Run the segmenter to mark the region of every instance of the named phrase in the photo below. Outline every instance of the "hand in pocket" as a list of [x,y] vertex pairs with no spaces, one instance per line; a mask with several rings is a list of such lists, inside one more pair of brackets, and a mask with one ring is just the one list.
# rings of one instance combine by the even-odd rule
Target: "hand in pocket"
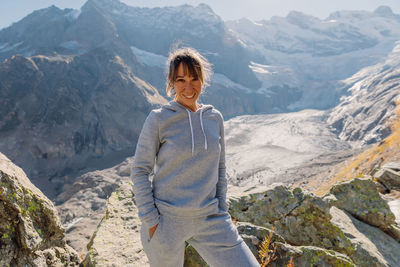
[[156,230],[158,226],[158,224],[157,224],[151,228],[149,228],[150,239],[151,238],[153,238],[151,237],[155,234],[154,233]]

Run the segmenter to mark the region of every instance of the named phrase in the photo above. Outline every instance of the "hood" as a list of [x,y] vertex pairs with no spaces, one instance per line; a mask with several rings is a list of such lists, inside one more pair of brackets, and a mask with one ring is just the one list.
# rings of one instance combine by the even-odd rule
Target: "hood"
[[174,100],[172,100],[167,104],[162,107],[171,110],[175,112],[186,112],[188,115],[188,127],[190,127],[191,135],[191,140],[192,148],[191,146],[192,156],[194,155],[194,143],[195,145],[194,138],[193,128],[192,117],[191,113],[196,113],[200,112],[200,125],[203,133],[204,139],[204,149],[207,150],[207,137],[204,129],[203,122],[203,113],[207,111],[212,110],[213,106],[212,105],[200,104],[201,105],[199,109],[195,112],[192,111]]

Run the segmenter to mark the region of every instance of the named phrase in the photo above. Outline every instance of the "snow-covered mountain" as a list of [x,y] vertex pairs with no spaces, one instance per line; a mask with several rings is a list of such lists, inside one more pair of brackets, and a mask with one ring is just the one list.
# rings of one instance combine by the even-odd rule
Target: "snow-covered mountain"
[[343,89],[348,95],[341,98],[340,104],[333,109],[327,121],[337,133],[342,140],[351,141],[355,145],[360,146],[377,142],[388,136],[391,132],[390,127],[390,121],[396,116],[395,111],[398,101],[400,101],[400,40],[391,53],[381,62],[373,66],[365,67],[348,79],[343,80]]
[[302,99],[290,107],[297,109],[313,107],[320,108],[332,107],[337,104],[340,94],[335,90],[338,86],[337,81],[349,77],[364,67],[378,63],[392,50],[396,41],[400,39],[400,16],[394,14],[389,7],[381,6],[373,12],[361,11],[340,11],[333,13],[324,20],[293,11],[286,17],[273,17],[269,20],[264,20],[255,22],[247,19],[225,22],[231,31],[241,42],[243,46],[253,52],[254,58],[251,67],[263,83],[262,88],[274,85],[287,85],[300,88],[303,93]]
[[[374,12],[343,11],[332,14],[327,20],[321,20],[294,11],[285,18],[275,17],[268,21],[252,22],[248,20],[225,22],[206,5],[157,8],[143,8],[131,7],[116,0],[88,0],[80,10],[66,9],[62,10],[54,6],[33,12],[22,20],[0,31],[0,77],[0,150],[24,169],[36,184],[43,190],[50,184],[55,187],[72,181],[76,171],[85,168],[109,167],[111,157],[117,163],[133,152],[137,138],[146,114],[153,108],[167,101],[165,93],[165,61],[169,50],[177,42],[196,48],[214,64],[214,74],[210,86],[200,100],[212,104],[221,111],[226,119],[245,114],[279,113],[310,107],[326,108],[336,104],[350,86],[343,81],[364,67],[380,62],[393,48],[395,41],[400,39],[399,17],[383,6]],[[322,116],[318,115],[311,127],[317,132],[326,132],[315,126]],[[291,120],[289,114],[275,120]],[[339,119],[346,117],[346,113],[337,112]],[[321,152],[317,145],[310,153]],[[302,156],[307,159],[307,151],[301,150]],[[304,124],[308,125],[307,118],[301,118]],[[246,168],[239,167],[236,171],[241,172]],[[266,117],[266,128],[270,117]],[[300,138],[298,142],[309,142]],[[341,125],[332,121],[333,126]],[[373,69],[381,73],[382,69]],[[290,135],[286,139],[296,138]]]

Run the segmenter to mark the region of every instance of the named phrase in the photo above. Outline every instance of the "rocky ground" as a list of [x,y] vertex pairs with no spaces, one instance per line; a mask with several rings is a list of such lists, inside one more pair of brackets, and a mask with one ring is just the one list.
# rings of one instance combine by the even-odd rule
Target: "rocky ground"
[[[260,262],[262,261],[258,252],[266,236],[270,236],[269,254],[264,258],[270,260],[270,266],[284,266],[291,261],[297,266],[307,266],[311,264],[322,266],[395,266],[400,260],[400,229],[397,205],[399,199],[400,173],[399,163],[392,163],[382,167],[373,177],[356,179],[335,185],[325,197],[319,197],[300,188],[291,188],[281,184],[239,187],[230,185],[228,189],[229,211],[235,222],[239,232]],[[70,187],[59,199],[68,198],[70,206],[62,206],[58,208],[70,208],[71,213],[61,218],[67,226],[69,243],[78,250],[88,243],[88,253],[82,250],[79,261],[77,253],[65,243],[64,229],[51,202],[35,187],[28,180],[22,171],[2,155],[1,168],[1,182],[2,218],[11,217],[11,228],[1,223],[0,228],[2,235],[0,250],[4,264],[17,261],[39,267],[44,261],[49,266],[56,266],[62,261],[64,265],[75,266],[82,259],[85,266],[148,266],[148,261],[141,247],[139,230],[140,226],[128,173],[129,160],[109,169],[90,173],[81,177],[81,184]],[[186,249],[185,266],[207,266],[194,249],[188,245]],[[93,233],[88,241],[84,233]],[[82,191],[88,194],[84,200]],[[79,203],[85,203],[79,210]],[[88,191],[91,185],[95,190]],[[101,216],[100,223],[96,220]]]

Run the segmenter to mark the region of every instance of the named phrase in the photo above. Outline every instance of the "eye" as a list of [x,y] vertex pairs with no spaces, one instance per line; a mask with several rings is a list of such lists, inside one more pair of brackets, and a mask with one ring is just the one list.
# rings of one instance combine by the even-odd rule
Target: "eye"
[[179,78],[175,81],[178,82],[185,82],[185,81],[183,78]]

